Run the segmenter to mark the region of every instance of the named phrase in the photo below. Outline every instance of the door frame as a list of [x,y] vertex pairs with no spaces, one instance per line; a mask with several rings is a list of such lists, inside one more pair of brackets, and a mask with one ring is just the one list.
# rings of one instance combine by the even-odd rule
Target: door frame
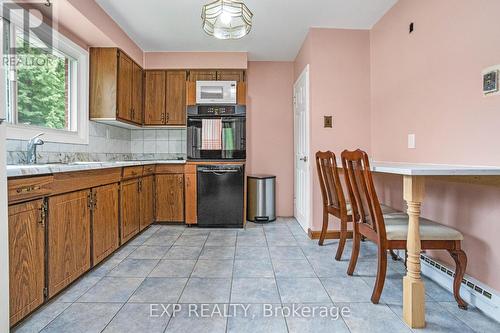
[[[5,221],[0,224],[0,331],[5,332],[9,332],[9,271],[9,244],[8,221],[7,171],[6,170],[6,139],[7,125],[5,121],[0,120],[0,221]],[[6,119],[5,97],[4,72],[0,66],[0,119]],[[0,58],[3,59],[3,47],[0,47]],[[0,33],[3,37],[3,25],[0,24]],[[3,45],[3,40],[0,36],[0,45]]]
[[310,134],[310,67],[308,63],[304,68],[302,72],[294,83],[293,88],[293,109],[292,107],[293,114],[294,126],[293,130],[294,134],[294,216],[297,216],[296,192],[297,176],[297,160],[296,156],[297,146],[297,138],[298,134],[296,116],[295,117],[296,109],[296,97],[295,93],[298,82],[305,78],[305,91],[306,99],[305,97],[306,113],[306,129],[305,129],[307,141],[307,155],[308,161],[307,165],[306,190],[306,214],[305,212],[306,220],[303,224],[299,223],[306,232],[311,228],[312,216],[312,179],[311,164],[310,143],[311,139]]

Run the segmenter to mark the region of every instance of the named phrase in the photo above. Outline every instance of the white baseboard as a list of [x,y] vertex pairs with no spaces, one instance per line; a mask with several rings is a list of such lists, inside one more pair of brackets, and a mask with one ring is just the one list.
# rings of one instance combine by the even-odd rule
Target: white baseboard
[[[461,296],[467,303],[479,309],[485,314],[496,321],[500,322],[500,294],[492,288],[477,280],[467,275],[465,275],[462,281]],[[453,284],[454,270],[442,264],[423,254],[421,254],[421,268],[422,274],[429,278],[451,293],[453,293]],[[404,251],[396,251],[401,258],[404,258]]]

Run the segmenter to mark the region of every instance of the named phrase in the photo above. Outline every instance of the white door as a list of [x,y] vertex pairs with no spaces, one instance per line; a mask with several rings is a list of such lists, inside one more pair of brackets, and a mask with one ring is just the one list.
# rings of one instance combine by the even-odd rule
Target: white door
[[311,208],[310,169],[309,144],[309,66],[308,64],[294,85],[294,143],[295,151],[294,155],[295,163],[294,212],[295,217],[306,232],[309,229],[311,220],[310,213]]

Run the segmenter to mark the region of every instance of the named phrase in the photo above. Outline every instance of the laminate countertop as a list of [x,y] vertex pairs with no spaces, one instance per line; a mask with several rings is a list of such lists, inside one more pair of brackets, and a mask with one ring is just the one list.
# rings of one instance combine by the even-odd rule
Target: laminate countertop
[[98,169],[114,168],[145,165],[158,164],[185,164],[186,160],[142,160],[140,161],[122,161],[100,162],[74,162],[65,164],[65,163],[44,164],[28,165],[7,165],[7,177],[35,176],[40,175],[57,173]]

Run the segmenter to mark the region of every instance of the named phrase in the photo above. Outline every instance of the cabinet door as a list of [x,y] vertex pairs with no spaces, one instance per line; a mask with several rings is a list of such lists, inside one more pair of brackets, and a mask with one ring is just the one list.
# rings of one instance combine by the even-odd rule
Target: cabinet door
[[156,215],[156,221],[171,222],[180,222],[184,220],[184,187],[183,174],[162,174],[156,176],[156,201],[155,205]]
[[132,87],[133,85],[132,94],[132,120],[138,124],[142,124],[143,120],[143,70],[137,64],[133,63],[133,82]]
[[11,206],[8,210],[9,244],[10,310],[10,325],[12,326],[18,322],[36,308],[44,302],[44,283],[45,273],[44,264],[45,242],[45,231],[44,220],[42,216],[42,210],[43,200],[39,200]]
[[85,190],[56,196],[48,198],[48,287],[49,297],[51,297],[75,280],[90,268],[90,210],[89,206],[90,190]]
[[215,70],[190,70],[189,75],[189,81],[194,81],[192,82],[201,81],[213,81],[217,80],[217,71]]
[[196,173],[186,173],[185,176],[185,224],[197,224],[197,202]]
[[145,80],[145,90],[144,113],[144,125],[164,125],[166,120],[165,113],[166,112],[165,105],[165,95],[166,91],[165,86],[165,71],[146,71]]
[[142,230],[148,226],[153,222],[154,218],[154,176],[150,175],[152,176],[147,176],[142,178],[141,187],[141,193],[140,197],[141,205],[141,216],[140,229]]
[[133,64],[132,60],[122,53],[120,51],[119,55],[118,70],[118,106],[117,117],[124,120],[133,121],[132,116],[132,86],[133,68]]
[[244,80],[244,70],[218,70],[217,73],[217,80],[220,81],[232,81],[243,82]]
[[121,211],[121,243],[123,244],[139,232],[140,228],[140,212],[139,179],[130,179],[132,180],[125,181],[121,183],[121,203],[120,207]]
[[186,71],[167,71],[166,76],[166,125],[186,125]]
[[96,265],[118,248],[119,244],[119,188],[118,184],[111,184],[92,189],[93,209],[92,220],[93,250],[92,255],[93,261],[93,265]]

